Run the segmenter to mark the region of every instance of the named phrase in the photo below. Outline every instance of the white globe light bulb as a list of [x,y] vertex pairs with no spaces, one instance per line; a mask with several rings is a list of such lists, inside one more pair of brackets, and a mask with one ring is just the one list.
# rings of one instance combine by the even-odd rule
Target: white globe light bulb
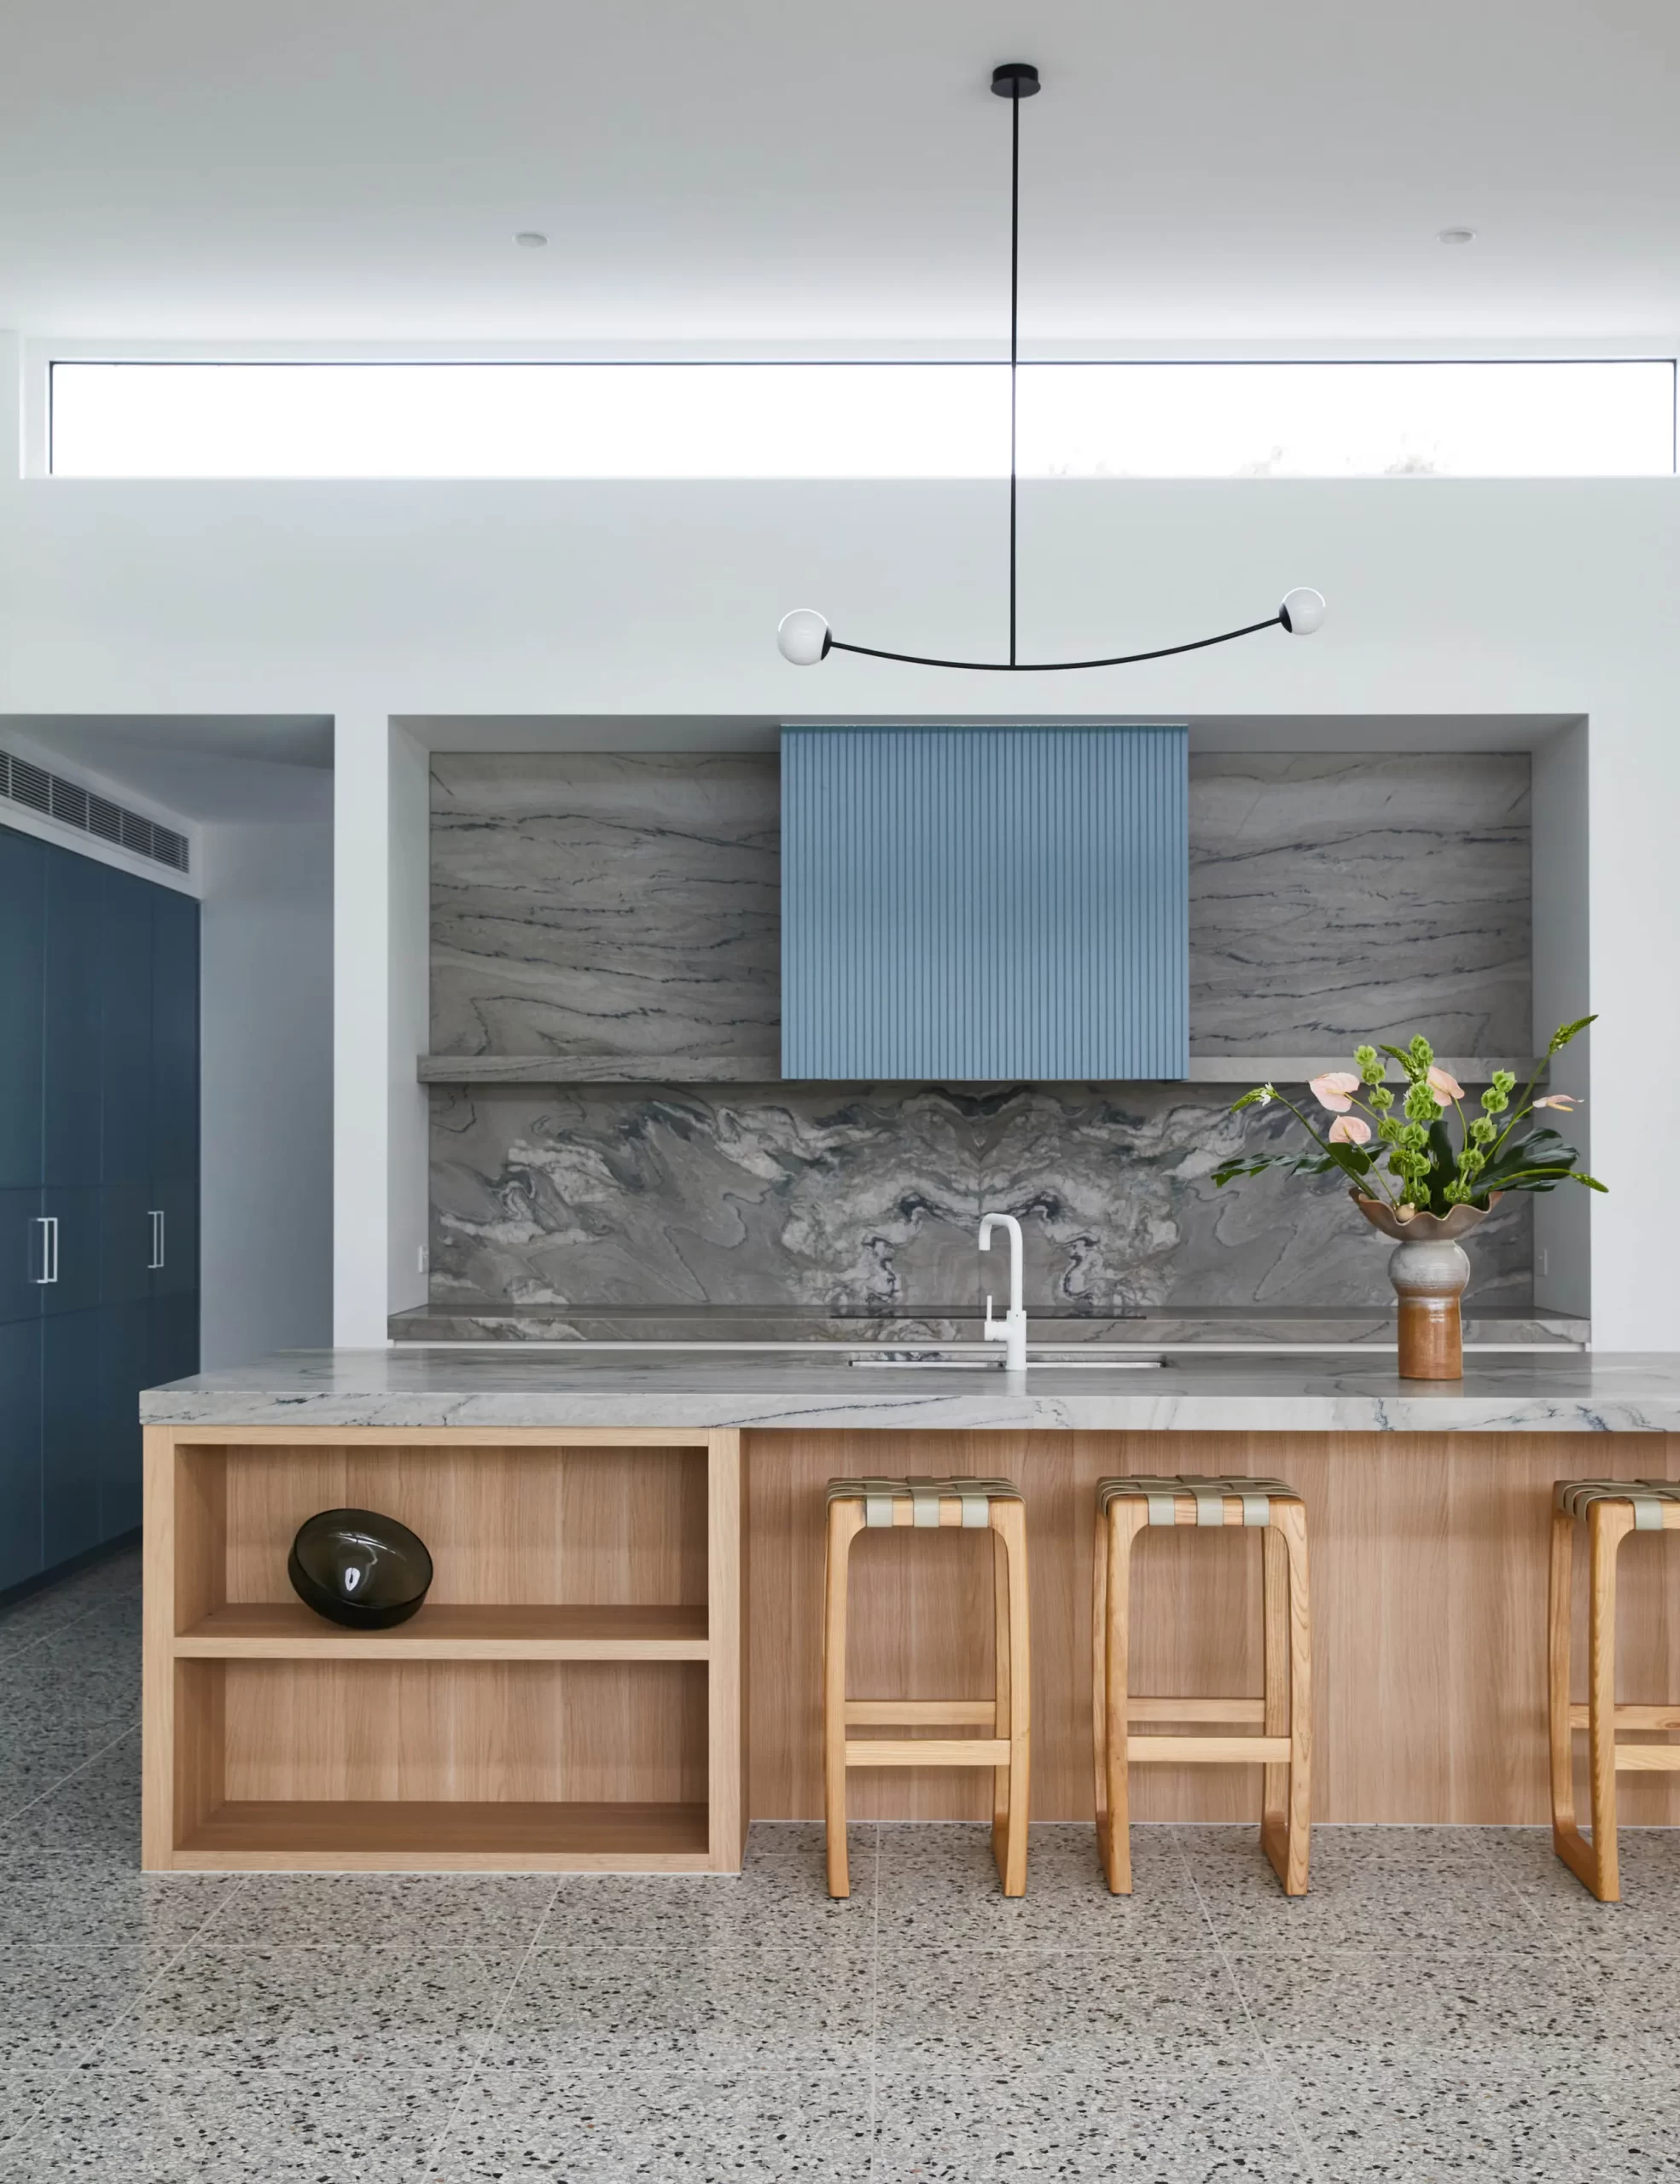
[[812,608],[798,608],[783,616],[777,628],[777,646],[783,657],[793,665],[805,666],[817,664],[826,656],[830,642],[829,626],[824,616]]
[[1311,588],[1297,588],[1288,592],[1282,601],[1281,613],[1283,625],[1289,633],[1305,636],[1316,632],[1322,624],[1326,612],[1326,602],[1322,594]]

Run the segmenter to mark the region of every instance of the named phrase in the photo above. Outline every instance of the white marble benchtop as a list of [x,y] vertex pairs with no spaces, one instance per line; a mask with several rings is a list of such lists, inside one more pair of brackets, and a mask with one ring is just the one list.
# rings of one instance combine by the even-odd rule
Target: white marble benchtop
[[294,1351],[188,1379],[141,1396],[146,1423],[392,1426],[666,1426],[911,1430],[1680,1432],[1680,1354],[1579,1354],[1471,1359],[1460,1383],[1404,1382],[1381,1360],[1254,1356],[1171,1359],[1165,1367],[1140,1369],[1032,1366],[1018,1384],[994,1368],[872,1370],[807,1352],[790,1354],[532,1350],[516,1344],[465,1350],[407,1344],[387,1349]]

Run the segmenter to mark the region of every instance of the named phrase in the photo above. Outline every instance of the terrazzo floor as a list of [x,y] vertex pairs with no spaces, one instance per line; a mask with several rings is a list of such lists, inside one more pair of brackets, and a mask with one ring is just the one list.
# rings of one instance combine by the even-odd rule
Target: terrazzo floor
[[1028,1896],[1009,1903],[996,1895],[983,1830],[859,1827],[848,1903],[826,1898],[817,1829],[759,1826],[741,1879],[142,1876],[137,1872],[139,1565],[128,1554],[0,1614],[0,2183],[348,2184],[551,2178],[575,2184],[756,2184],[782,2178],[865,2184],[1032,2179],[1345,2184],[1680,2178],[1680,1831],[1625,1834],[1625,1904],[1597,1907],[1562,1870],[1537,1830],[1320,1828],[1311,1896],[1283,1901],[1248,1829],[1140,1828],[1133,1898],[1103,1893],[1087,1828],[1035,1828]]

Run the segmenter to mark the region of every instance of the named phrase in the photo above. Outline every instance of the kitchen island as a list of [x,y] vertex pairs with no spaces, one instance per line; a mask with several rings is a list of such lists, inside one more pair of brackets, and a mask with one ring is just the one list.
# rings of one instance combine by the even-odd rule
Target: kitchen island
[[[1255,1473],[1285,1478],[1306,1500],[1313,1567],[1317,1818],[1523,1823],[1546,1818],[1545,1597],[1551,1485],[1558,1477],[1679,1476],[1680,1391],[1680,1359],[1572,1353],[1474,1359],[1462,1383],[1404,1383],[1376,1357],[1181,1357],[1164,1367],[1035,1365],[1017,1382],[994,1368],[858,1364],[822,1351],[415,1346],[288,1354],[147,1393],[146,1865],[156,1868],[526,1867],[730,1872],[749,1818],[811,1818],[822,1811],[818,1690],[825,1481],[837,1473],[958,1472],[1013,1477],[1026,1496],[1032,1599],[1033,1815],[1090,1818],[1089,1563],[1094,1483],[1110,1472]],[[860,1539],[852,1572],[851,1688],[880,1694],[982,1693],[990,1675],[991,1562],[981,1535],[947,1531]],[[1260,1689],[1259,1550],[1240,1531],[1192,1540],[1166,1531],[1140,1541],[1134,1589],[1133,1689],[1159,1694]],[[419,1531],[437,1564],[433,1593],[415,1619],[384,1634],[350,1633],[317,1619],[289,1594],[285,1554],[305,1516],[340,1505],[374,1507]],[[1622,1549],[1624,1697],[1662,1700],[1680,1691],[1680,1610],[1660,1535],[1636,1535]],[[979,1818],[989,1809],[985,1774],[909,1769],[860,1775],[852,1807],[862,1817]],[[1135,1780],[1137,1818],[1247,1819],[1259,1803],[1252,1770],[1157,1766]],[[1649,1774],[1624,1784],[1625,1820],[1673,1820],[1673,1777]]]

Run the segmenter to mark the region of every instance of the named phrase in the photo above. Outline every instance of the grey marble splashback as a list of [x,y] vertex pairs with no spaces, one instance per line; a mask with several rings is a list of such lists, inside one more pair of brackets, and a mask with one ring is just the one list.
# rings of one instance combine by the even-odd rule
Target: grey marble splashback
[[[1175,1086],[962,1087],[770,1085],[434,1089],[433,1097],[432,1300],[494,1298],[530,1306],[800,1306],[824,1312],[903,1316],[973,1306],[989,1272],[1001,1298],[1008,1268],[978,1257],[974,1231],[981,1210],[1014,1211],[1025,1225],[1029,1306],[1101,1316],[1143,1307],[1378,1305],[1388,1301],[1385,1246],[1359,1221],[1337,1185],[1264,1176],[1215,1191],[1210,1171],[1243,1134],[1222,1089]],[[1525,1306],[1532,1298],[1530,1207],[1508,1199],[1474,1239],[1473,1300]],[[1284,1117],[1249,1118],[1247,1142],[1282,1136]]]
[[432,761],[432,1048],[434,1053],[528,1054],[582,1049],[643,1064],[680,1054],[751,1057],[760,1068],[779,1048],[779,795],[776,759],[761,755],[436,753]]
[[[1385,1252],[1331,1185],[1259,1177],[1216,1194],[1210,1170],[1238,1137],[1224,1086],[876,1086],[671,1082],[697,1056],[772,1076],[778,1037],[778,770],[771,756],[436,753],[433,761],[433,1052],[461,1055],[600,1054],[602,1075],[660,1082],[433,1089],[432,1298],[577,1308],[775,1307],[897,1317],[971,1308],[982,1286],[973,1232],[982,1207],[1017,1211],[1028,1235],[1028,1299],[1037,1309],[1098,1316],[1145,1308],[1386,1305]],[[1191,758],[1191,1046],[1203,1055],[1329,1052],[1422,1028],[1444,1054],[1521,1054],[1529,1048],[1529,762],[1524,753],[1219,754]],[[1475,1238],[1473,1299],[1523,1307],[1532,1298],[1529,1205],[1504,1205]],[[1251,1120],[1251,1137],[1285,1124]]]
[[1193,754],[1189,777],[1191,1048],[1204,1053],[1324,1053],[1368,1036],[1391,1040],[1421,1030],[1442,1053],[1519,1055],[1531,1051],[1530,761],[1526,753]]

